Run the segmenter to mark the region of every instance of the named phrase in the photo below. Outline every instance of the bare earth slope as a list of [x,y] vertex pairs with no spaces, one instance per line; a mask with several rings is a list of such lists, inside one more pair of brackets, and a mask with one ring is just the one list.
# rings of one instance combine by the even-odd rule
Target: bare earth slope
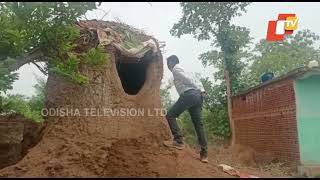
[[[162,145],[162,141],[167,138],[167,129],[159,129],[159,137],[145,129],[143,133],[139,133],[143,129],[136,128],[137,132],[132,132],[132,138],[106,138],[106,135],[110,133],[110,128],[103,128],[103,125],[110,125],[107,119],[103,120],[91,120],[85,121],[72,119],[74,120],[70,120],[58,121],[49,125],[42,140],[19,162],[15,165],[0,170],[0,177],[222,177],[226,175],[216,169],[213,165],[201,163],[197,158],[198,156],[193,150],[187,149],[181,151],[167,148]],[[138,119],[131,119],[143,124],[155,119],[150,118]],[[130,121],[123,119],[116,119],[120,121],[124,123],[130,123]]]

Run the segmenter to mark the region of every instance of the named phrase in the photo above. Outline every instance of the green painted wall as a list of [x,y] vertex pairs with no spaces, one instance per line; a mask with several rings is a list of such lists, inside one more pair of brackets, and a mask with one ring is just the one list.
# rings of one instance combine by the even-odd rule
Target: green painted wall
[[305,75],[307,76],[296,80],[295,85],[296,98],[297,112],[297,122],[299,143],[300,151],[300,155],[301,163],[305,165],[320,165],[320,74],[315,75],[308,74],[311,76]]

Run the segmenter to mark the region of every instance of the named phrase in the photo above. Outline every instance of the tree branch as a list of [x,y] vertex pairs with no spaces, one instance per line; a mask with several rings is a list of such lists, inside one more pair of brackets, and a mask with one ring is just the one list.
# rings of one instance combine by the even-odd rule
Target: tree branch
[[35,62],[32,62],[44,75],[48,75],[48,73],[41,67]]
[[[109,14],[111,10],[111,9],[108,11],[106,11],[100,8],[97,8],[97,10],[99,10],[103,12],[104,13],[102,17],[100,18],[99,19],[98,21],[104,20],[102,19]],[[97,19],[96,17],[97,20],[98,18],[96,15]]]
[[37,60],[37,62],[42,61],[44,61],[40,59],[43,59],[45,57],[43,52],[39,49],[41,48],[38,48],[34,49],[30,52],[20,57],[16,58],[16,63],[9,67],[10,72],[11,71],[15,71],[17,70],[24,65],[35,61]]
[[110,10],[107,12],[102,9],[100,9],[104,12],[104,14],[101,19],[100,17],[100,20],[103,20],[104,17],[109,14],[111,10]]

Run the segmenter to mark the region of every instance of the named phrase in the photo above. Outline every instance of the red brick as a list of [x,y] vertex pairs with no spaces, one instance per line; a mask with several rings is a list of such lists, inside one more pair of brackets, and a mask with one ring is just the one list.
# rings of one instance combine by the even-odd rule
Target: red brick
[[236,143],[252,147],[254,149],[259,153],[266,153],[272,154],[273,158],[298,163],[300,158],[299,155],[299,149],[297,135],[296,110],[294,88],[294,83],[293,79],[285,79],[276,83],[267,85],[249,92],[244,95],[232,97],[232,115],[235,127]]

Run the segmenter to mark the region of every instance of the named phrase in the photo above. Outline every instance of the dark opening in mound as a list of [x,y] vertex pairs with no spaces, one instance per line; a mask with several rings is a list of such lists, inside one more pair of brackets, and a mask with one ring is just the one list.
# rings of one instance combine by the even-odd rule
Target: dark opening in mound
[[130,95],[136,95],[144,85],[146,78],[147,69],[149,65],[153,58],[152,53],[152,51],[147,52],[144,57],[140,59],[136,58],[129,58],[121,55],[120,54],[116,60],[116,62],[118,74],[120,78],[122,86],[125,92]]

